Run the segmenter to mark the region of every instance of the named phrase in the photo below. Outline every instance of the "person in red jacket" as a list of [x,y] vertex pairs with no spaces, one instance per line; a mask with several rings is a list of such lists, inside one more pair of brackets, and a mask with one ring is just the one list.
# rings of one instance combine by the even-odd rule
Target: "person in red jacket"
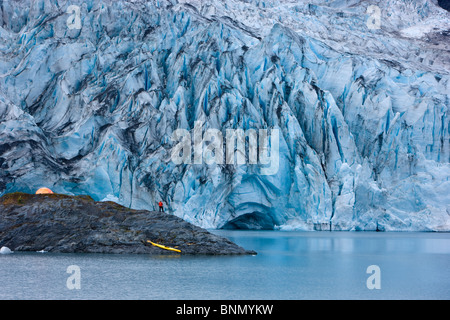
[[159,212],[164,212],[163,205],[164,204],[160,201],[158,205],[159,205]]

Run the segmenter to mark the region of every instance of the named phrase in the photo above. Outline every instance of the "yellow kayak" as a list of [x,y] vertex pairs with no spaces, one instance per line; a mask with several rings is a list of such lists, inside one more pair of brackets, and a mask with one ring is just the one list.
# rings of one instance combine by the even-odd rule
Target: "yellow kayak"
[[155,243],[149,240],[146,241],[154,246],[167,250],[171,251],[180,252],[181,254],[181,250],[169,247]]

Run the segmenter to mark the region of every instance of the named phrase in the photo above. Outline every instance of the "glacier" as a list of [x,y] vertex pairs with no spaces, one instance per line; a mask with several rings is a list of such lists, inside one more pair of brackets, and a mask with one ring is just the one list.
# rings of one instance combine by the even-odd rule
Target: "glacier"
[[[0,194],[17,191],[34,193],[42,185],[69,195],[88,194],[96,200],[113,201],[132,208],[154,210],[162,199],[167,211],[197,225],[208,228],[307,230],[424,231],[450,231],[450,137],[449,116],[450,94],[450,13],[439,7],[437,0],[390,0],[377,3],[379,16],[368,10],[372,2],[361,0],[325,0],[291,1],[254,0],[66,1],[55,0],[13,1],[3,0],[0,7]],[[279,134],[278,170],[273,174],[263,175],[265,164],[175,163],[171,154],[175,147],[174,132],[184,130],[194,136],[195,122],[202,122],[200,135],[210,130],[251,130],[276,129]],[[378,19],[380,24],[371,29],[372,19]]]

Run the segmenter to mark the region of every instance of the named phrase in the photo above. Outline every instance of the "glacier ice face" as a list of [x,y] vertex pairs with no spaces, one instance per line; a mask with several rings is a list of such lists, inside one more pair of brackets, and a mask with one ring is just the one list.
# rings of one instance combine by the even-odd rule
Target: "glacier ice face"
[[[210,228],[252,228],[294,230],[450,230],[450,130],[449,126],[450,56],[445,47],[450,27],[450,16],[433,1],[417,0],[408,2],[393,0],[379,3],[381,29],[368,29],[368,1],[247,1],[56,1],[2,2],[0,23],[0,193],[16,191],[33,192],[43,184],[56,192],[71,194],[89,194],[96,200],[114,200],[132,208],[155,209],[161,199],[169,211],[195,224]],[[225,136],[226,130],[278,129],[279,135],[278,171],[270,175],[260,174],[265,165],[249,163],[249,153],[244,164],[174,163],[172,153],[176,144],[173,133],[181,129],[195,136],[195,122],[203,123],[200,135],[215,128]],[[67,9],[71,5],[79,7],[80,29],[73,25],[78,12]]]

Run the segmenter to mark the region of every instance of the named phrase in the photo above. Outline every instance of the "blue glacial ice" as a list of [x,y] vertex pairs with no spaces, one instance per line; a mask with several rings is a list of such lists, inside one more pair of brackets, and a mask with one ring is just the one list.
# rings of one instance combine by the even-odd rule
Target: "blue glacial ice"
[[[446,46],[449,40],[450,14],[437,6],[437,1],[414,0],[380,3],[381,29],[368,29],[367,1],[349,0],[338,1],[312,0],[307,3],[296,1],[208,1],[61,1],[40,0],[16,2],[3,1],[0,9],[0,194],[16,191],[32,192],[44,185],[59,193],[91,195],[95,200],[111,200],[133,208],[154,209],[162,199],[168,211],[202,227],[309,230],[450,231],[450,132],[449,121],[450,89],[450,55]],[[265,165],[247,161],[243,164],[211,163],[175,163],[171,154],[176,144],[173,134],[179,128],[193,135],[196,121],[203,124],[199,135],[215,128],[225,136],[226,130],[278,129],[279,133],[278,169],[274,174],[262,175]],[[69,28],[71,14],[68,5],[79,6],[81,29]]]

